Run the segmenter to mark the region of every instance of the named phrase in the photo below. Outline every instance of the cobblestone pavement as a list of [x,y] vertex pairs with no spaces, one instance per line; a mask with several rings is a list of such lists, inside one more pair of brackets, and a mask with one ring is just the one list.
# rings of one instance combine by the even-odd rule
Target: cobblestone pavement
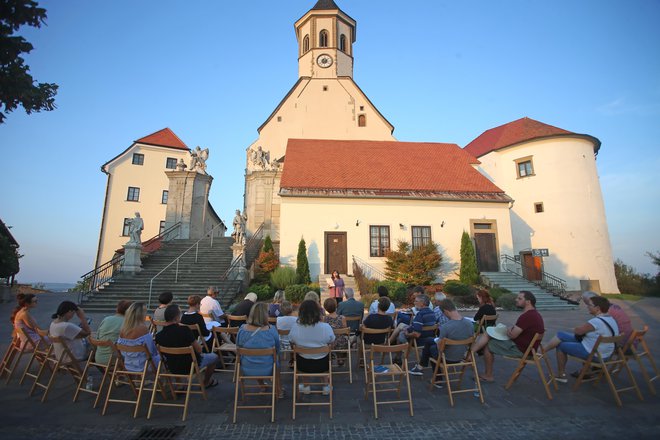
[[[537,375],[529,367],[509,391],[503,387],[515,366],[513,362],[496,358],[496,383],[483,385],[485,405],[470,394],[459,395],[453,408],[449,404],[445,390],[428,390],[429,371],[423,378],[411,377],[415,416],[410,418],[406,407],[398,405],[379,409],[380,420],[374,419],[372,401],[364,399],[364,378],[361,370],[355,371],[350,385],[346,375],[335,378],[334,419],[329,419],[327,408],[298,409],[296,421],[291,420],[291,377],[285,375],[283,381],[288,396],[277,404],[276,423],[270,424],[268,414],[260,410],[239,412],[237,425],[231,423],[234,387],[228,374],[215,374],[221,385],[210,390],[207,402],[196,396],[192,398],[188,420],[181,423],[179,409],[157,408],[150,420],[146,420],[146,397],[136,420],[129,405],[111,404],[106,416],[100,416],[100,409],[93,409],[91,396],[82,396],[79,402],[72,403],[73,390],[69,377],[59,377],[54,390],[46,403],[40,403],[39,396],[28,397],[29,385],[19,386],[15,377],[9,385],[0,384],[0,412],[2,420],[1,439],[132,439],[137,437],[143,427],[183,426],[178,439],[236,438],[249,439],[375,439],[403,437],[416,439],[437,438],[541,439],[630,438],[657,438],[660,432],[660,397],[651,394],[635,365],[633,369],[644,398],[642,403],[630,392],[622,394],[623,408],[617,407],[607,386],[586,384],[577,391],[572,391],[572,382],[561,384],[552,401],[547,400]],[[634,327],[639,329],[645,323],[653,329],[660,328],[660,299],[649,298],[636,302],[621,302],[631,315]],[[548,336],[560,329],[570,329],[588,318],[584,308],[567,312],[543,312]],[[35,319],[44,327],[48,325],[50,315],[64,296],[60,294],[41,295]],[[647,339],[656,358],[660,362],[660,336],[652,330]],[[500,321],[509,324],[515,321],[517,312],[502,312]],[[3,352],[9,339],[9,330],[6,325],[0,332]],[[9,316],[14,305],[0,304],[0,316]],[[95,326],[102,317],[93,315]]]

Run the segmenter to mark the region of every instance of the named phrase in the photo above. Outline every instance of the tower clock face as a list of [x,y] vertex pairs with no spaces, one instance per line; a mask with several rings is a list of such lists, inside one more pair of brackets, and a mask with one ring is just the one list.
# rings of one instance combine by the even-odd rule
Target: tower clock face
[[333,63],[332,57],[330,55],[326,54],[322,54],[317,57],[317,62],[318,66],[322,68],[326,68],[330,67]]

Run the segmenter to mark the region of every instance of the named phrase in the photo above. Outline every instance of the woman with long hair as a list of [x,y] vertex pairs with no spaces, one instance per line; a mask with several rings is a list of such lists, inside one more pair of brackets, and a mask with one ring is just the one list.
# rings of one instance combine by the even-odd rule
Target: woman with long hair
[[42,340],[38,332],[39,327],[35,319],[31,315],[30,311],[38,305],[38,298],[33,294],[23,294],[21,293],[17,295],[17,305],[12,314],[10,320],[14,327],[14,332],[19,336],[21,348],[25,345],[27,338],[26,340],[25,332],[35,342]]
[[[326,314],[324,321],[330,325],[333,330],[336,329],[346,328],[347,324],[346,317],[342,315],[338,315],[336,312],[337,308],[337,301],[333,298],[327,298],[323,304]],[[348,335],[338,335],[332,345],[333,349],[346,349],[348,346]],[[340,367],[344,365],[344,361],[345,353],[341,353],[341,356],[337,359],[337,363]]]
[[276,317],[280,316],[281,312],[281,306],[285,298],[285,292],[282,290],[277,290],[274,295],[272,303],[268,307],[268,317]]
[[[317,303],[313,300],[305,300],[300,304],[298,315],[298,320],[293,326],[289,334],[289,339],[292,344],[307,348],[317,348],[331,344],[336,339],[333,331],[329,324],[321,321],[321,314]],[[298,370],[305,373],[322,373],[329,371],[329,356],[321,354],[308,354],[302,355],[296,354],[296,361]],[[309,394],[311,391],[310,386],[304,384],[307,378],[303,377],[303,384],[299,384],[299,390],[305,394]],[[323,394],[329,394],[330,389],[327,384],[323,389]]]
[[[474,316],[474,320],[477,324],[485,314],[487,316],[492,316],[497,314],[495,307],[494,302],[490,295],[488,291],[484,289],[477,291],[476,295],[479,302],[479,308]],[[484,325],[489,326],[495,325],[495,321],[486,321]]]
[[[237,347],[251,349],[261,349],[275,347],[277,354],[276,361],[277,361],[275,374],[276,378],[275,388],[279,398],[284,398],[283,391],[280,384],[279,367],[279,358],[280,344],[279,335],[276,326],[268,324],[268,305],[265,303],[256,303],[251,309],[246,322],[238,330],[236,343]],[[248,376],[268,376],[272,374],[273,361],[272,357],[266,356],[242,356],[240,361],[242,373]]]
[[[62,338],[74,357],[78,360],[83,361],[87,356],[87,349],[82,340],[92,333],[83,309],[79,307],[74,303],[70,301],[62,301],[58,307],[56,313],[52,315],[53,321],[50,326],[49,333],[52,337],[58,337]],[[54,349],[57,357],[59,358],[65,349],[58,344],[54,344]],[[75,315],[81,320],[79,325],[69,322]]]
[[331,279],[334,284],[329,286],[329,296],[335,299],[339,304],[343,300],[345,284],[338,271],[336,270],[332,271]]
[[[124,318],[124,322],[120,330],[119,336],[117,343],[122,345],[133,346],[145,345],[147,348],[156,366],[157,366],[160,360],[160,356],[158,352],[152,336],[145,322],[146,312],[145,303],[138,302],[130,305],[125,314]],[[130,371],[143,371],[145,363],[147,359],[146,354],[139,352],[122,352],[126,369]]]

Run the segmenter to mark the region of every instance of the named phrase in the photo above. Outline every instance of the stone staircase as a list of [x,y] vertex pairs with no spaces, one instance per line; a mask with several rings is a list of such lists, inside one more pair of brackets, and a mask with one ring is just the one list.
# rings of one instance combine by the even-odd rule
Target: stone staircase
[[484,283],[492,287],[496,287],[505,288],[515,294],[522,290],[526,290],[532,292],[535,296],[537,300],[536,307],[539,310],[572,310],[578,308],[578,306],[560,298],[545,290],[533,283],[511,272],[482,272],[481,275],[484,280]]
[[[195,247],[179,260],[177,281],[175,282],[176,262],[153,281],[150,309],[155,308],[158,304],[158,295],[164,291],[173,291],[175,304],[185,305],[190,294],[204,296],[209,285],[217,285],[220,289],[219,301],[224,309],[229,305],[239,290],[238,282],[219,280],[232,263],[232,251],[230,247],[233,243],[232,237],[215,237],[211,248],[210,238],[200,241],[197,254],[197,262],[195,262]],[[198,240],[173,240],[162,244],[161,248],[142,260],[143,271],[133,276],[119,275],[97,292],[84,299],[82,305],[86,311],[111,313],[115,310],[117,302],[122,299],[127,299],[149,303],[150,280]]]

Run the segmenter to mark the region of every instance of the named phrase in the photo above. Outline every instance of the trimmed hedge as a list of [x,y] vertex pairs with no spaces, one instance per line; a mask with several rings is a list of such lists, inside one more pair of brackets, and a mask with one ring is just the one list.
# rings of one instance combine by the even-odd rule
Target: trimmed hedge
[[271,300],[274,296],[275,290],[268,284],[253,284],[248,287],[248,292],[253,292],[257,294],[258,301],[266,301]]
[[495,301],[499,298],[504,294],[512,292],[507,289],[496,287],[494,287],[489,290],[490,297]]
[[472,295],[476,294],[474,288],[457,280],[447,280],[444,285],[444,292],[451,295],[455,297],[464,297]]
[[297,283],[297,274],[295,269],[291,267],[286,266],[282,266],[274,270],[270,275],[270,284],[277,289],[285,289],[289,286]]
[[406,284],[400,282],[388,280],[383,280],[375,283],[372,288],[373,289],[371,293],[377,293],[378,287],[382,285],[386,287],[388,291],[388,295],[391,301],[395,301],[399,303],[405,303],[407,300],[407,288]]
[[505,310],[515,310],[516,308],[515,302],[517,295],[510,293],[503,293],[496,301],[496,306],[503,308]]

